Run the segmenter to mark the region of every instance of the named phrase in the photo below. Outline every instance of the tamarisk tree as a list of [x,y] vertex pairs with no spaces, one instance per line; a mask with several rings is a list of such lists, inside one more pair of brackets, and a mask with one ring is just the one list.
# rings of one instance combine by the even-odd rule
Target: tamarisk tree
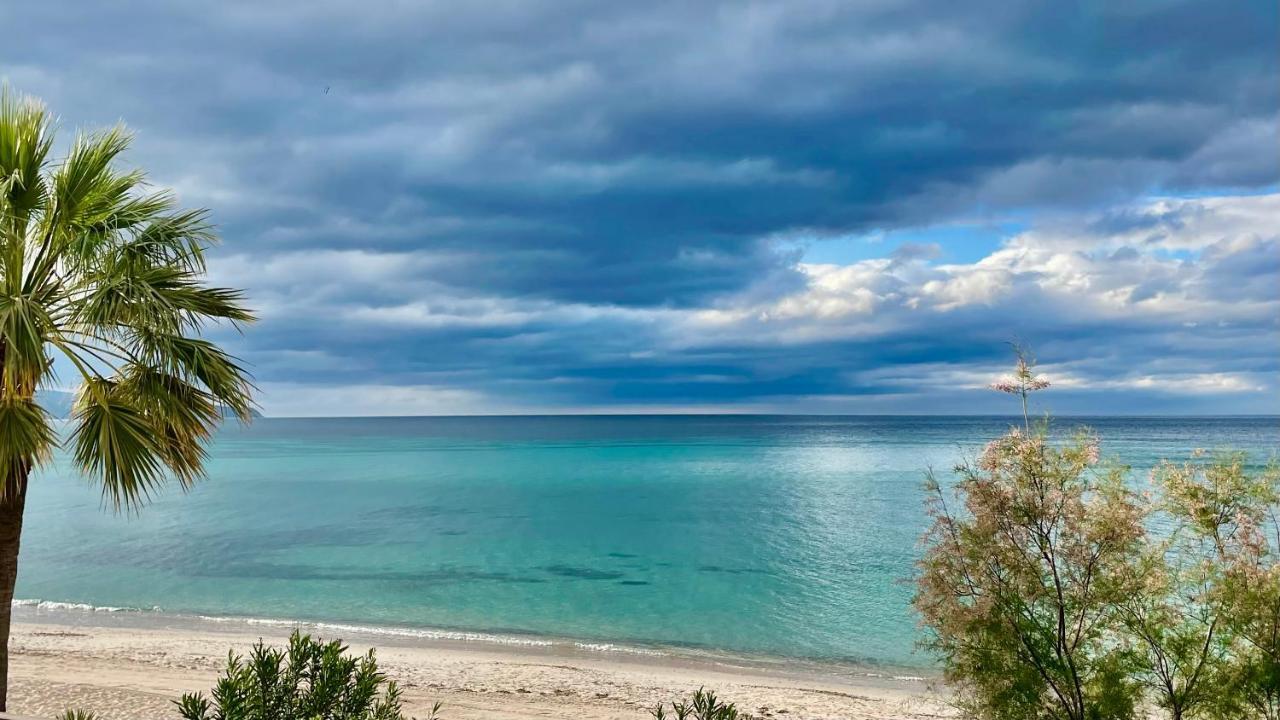
[[990,443],[975,461],[958,466],[955,487],[945,489],[935,476],[929,478],[931,526],[926,536],[915,604],[928,631],[926,645],[941,658],[957,703],[974,717],[996,719],[1104,720],[1133,717],[1140,693],[1127,665],[1130,654],[1107,635],[1120,601],[1137,590],[1129,569],[1140,552],[1144,517],[1141,503],[1126,487],[1121,469],[1099,467],[1097,438],[1083,433],[1061,447],[1050,442],[1047,423],[1032,425],[1025,412],[1027,395],[1049,385],[1021,353],[1014,377],[992,387],[1022,397],[1025,423]]

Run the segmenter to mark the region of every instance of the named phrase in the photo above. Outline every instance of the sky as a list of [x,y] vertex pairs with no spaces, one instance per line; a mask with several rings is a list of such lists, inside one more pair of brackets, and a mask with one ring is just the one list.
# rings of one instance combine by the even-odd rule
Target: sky
[[124,121],[137,135],[128,161],[190,206],[210,208],[223,240],[210,259],[214,283],[243,288],[262,319],[243,333],[216,333],[253,370],[266,415],[379,415],[608,412],[973,413],[1013,411],[1009,399],[985,389],[1011,362],[1010,341],[1030,346],[1053,387],[1040,407],[1065,414],[1280,413],[1280,8],[1274,0],[1047,3],[932,0],[669,2],[259,2],[174,0],[108,3],[57,1],[0,5],[0,76],[15,90],[41,97],[59,117],[63,135]]

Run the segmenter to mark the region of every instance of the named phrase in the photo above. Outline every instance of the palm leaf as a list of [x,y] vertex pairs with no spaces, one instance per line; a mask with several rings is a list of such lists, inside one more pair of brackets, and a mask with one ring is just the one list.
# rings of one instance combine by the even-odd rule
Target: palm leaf
[[116,510],[124,507],[135,508],[144,503],[165,477],[166,463],[165,449],[154,433],[155,428],[141,410],[132,404],[126,394],[120,391],[117,383],[107,380],[88,380],[77,398],[73,414],[76,425],[71,440],[74,459],[84,472],[101,482],[104,497]]
[[12,229],[24,226],[33,211],[45,201],[46,186],[42,174],[53,140],[49,115],[43,105],[33,99],[16,95],[5,86],[0,92],[0,178],[6,179],[4,200],[7,210],[4,218]]
[[23,489],[15,486],[36,465],[47,458],[57,439],[46,412],[34,401],[7,398],[0,401],[0,500],[4,500],[11,491]]
[[106,131],[77,137],[66,159],[53,174],[52,193],[52,217],[56,217],[57,221],[71,227],[82,227],[84,218],[109,213],[111,207],[127,198],[128,192],[142,181],[143,176],[137,172],[120,175],[113,171],[112,164],[129,146],[131,138],[121,125]]
[[252,383],[241,364],[202,334],[214,324],[237,325],[254,320],[239,290],[206,285],[204,251],[217,241],[206,210],[179,210],[171,192],[149,190],[144,172],[118,168],[132,136],[122,127],[78,135],[64,159],[51,162],[52,122],[41,103],[0,90],[0,474],[0,478],[25,477],[58,441],[33,397],[52,372],[51,351],[64,355],[84,381],[73,410],[70,450],[79,468],[101,482],[104,496],[116,508],[137,506],[168,478],[188,486],[202,475],[207,444],[227,407],[248,421],[252,410]]
[[178,332],[184,329],[200,329],[208,320],[252,321],[255,317],[241,305],[242,293],[238,290],[204,287],[192,271],[173,265],[154,265],[138,268],[117,261],[89,278],[92,287],[80,305],[76,321],[92,327],[114,329],[121,326],[151,329],[166,332]]
[[130,364],[116,390],[134,407],[139,409],[151,425],[164,462],[185,488],[201,476],[205,452],[203,443],[210,438],[222,417],[216,398],[177,376],[146,366]]
[[52,322],[44,306],[31,297],[21,295],[15,296],[0,294],[0,347],[3,351],[0,379],[0,389],[6,397],[31,398],[41,377],[47,370],[48,366],[45,345]]
[[219,402],[234,412],[237,416],[246,421],[251,418],[253,409],[252,394],[253,387],[248,378],[247,371],[229,354],[210,341],[173,334],[155,333],[140,333],[137,337],[137,348],[142,356],[164,364],[166,370],[199,383]]

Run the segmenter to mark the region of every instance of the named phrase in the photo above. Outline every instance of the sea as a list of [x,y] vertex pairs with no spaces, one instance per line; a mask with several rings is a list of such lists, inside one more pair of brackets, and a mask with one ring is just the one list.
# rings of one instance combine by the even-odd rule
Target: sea
[[[207,478],[189,491],[165,488],[138,512],[116,513],[61,454],[36,474],[30,490],[17,589],[19,620],[54,613],[120,617],[316,623],[322,630],[513,644],[568,643],[581,649],[650,654],[688,652],[903,668],[931,668],[933,660],[916,647],[921,633],[911,607],[913,570],[926,524],[924,478],[931,469],[945,485],[955,467],[1021,418],[1000,417],[768,416],[718,415],[265,419],[223,427],[210,447]],[[1129,465],[1139,480],[1160,460],[1185,460],[1193,450],[1241,450],[1260,466],[1280,451],[1280,417],[1071,417],[1054,420],[1058,435],[1088,426],[1102,438],[1103,456]]]

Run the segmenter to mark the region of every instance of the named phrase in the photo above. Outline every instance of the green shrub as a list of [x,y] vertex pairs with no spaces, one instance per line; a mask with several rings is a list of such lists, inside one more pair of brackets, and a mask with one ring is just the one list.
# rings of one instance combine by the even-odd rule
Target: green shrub
[[671,702],[669,712],[664,704],[660,704],[650,711],[655,720],[750,720],[751,716],[740,712],[733,703],[722,703],[712,691],[706,691],[700,688],[689,699]]
[[[212,691],[210,699],[201,694],[185,694],[177,704],[183,720],[343,720],[407,720],[401,710],[400,689],[379,671],[373,650],[360,657],[345,654],[348,648],[337,641],[325,642],[294,631],[286,651],[268,647],[259,641],[247,659],[231,654],[224,674]],[[437,717],[438,703],[427,720]]]
[[57,720],[98,720],[98,715],[92,712],[80,710],[66,710],[63,714],[59,716]]

